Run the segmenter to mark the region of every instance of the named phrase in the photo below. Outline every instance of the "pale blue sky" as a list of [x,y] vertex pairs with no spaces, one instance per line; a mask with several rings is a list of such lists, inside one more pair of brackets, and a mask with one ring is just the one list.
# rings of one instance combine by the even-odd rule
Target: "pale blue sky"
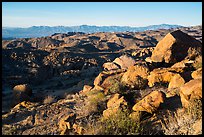
[[2,27],[19,27],[42,26],[42,25],[49,26],[69,26],[82,25],[84,24],[88,25],[107,26],[111,25],[120,26],[143,26],[161,24],[165,23],[168,24],[176,24],[185,26],[202,25],[202,2],[2,2]]

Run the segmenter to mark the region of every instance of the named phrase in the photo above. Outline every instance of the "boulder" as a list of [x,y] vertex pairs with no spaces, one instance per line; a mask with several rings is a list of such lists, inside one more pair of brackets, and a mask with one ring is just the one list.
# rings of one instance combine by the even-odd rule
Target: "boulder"
[[202,48],[201,50],[202,45],[201,42],[192,37],[187,34],[186,34],[179,30],[177,30],[167,34],[156,46],[153,52],[152,53],[151,59],[153,62],[157,62],[174,63],[179,62],[186,58],[194,58],[197,56],[201,54]]
[[127,71],[128,72],[125,72],[121,79],[121,83],[130,87],[139,89],[142,88],[147,85],[147,77],[149,74],[149,70],[147,66],[139,65],[135,65],[137,66],[130,66]]
[[32,91],[31,87],[27,84],[22,84],[20,85],[16,85],[13,89],[14,100],[14,104],[21,103],[19,102],[25,101],[29,101],[31,96],[32,96]]
[[193,72],[192,73],[191,75],[193,79],[203,78],[202,77],[202,68],[200,68],[198,69]]
[[151,57],[147,57],[146,59],[145,57],[145,61],[151,63],[152,63],[152,61]]
[[127,102],[125,101],[123,95],[121,98],[120,94],[117,93],[115,94],[111,97],[107,103],[107,109],[103,111],[103,114],[104,118],[107,118],[114,114],[115,114],[119,111],[122,110],[126,105],[127,107]]
[[152,92],[146,96],[144,98],[134,105],[132,109],[135,111],[143,111],[153,114],[151,113],[155,112],[160,105],[160,104],[164,102],[165,96],[165,94],[159,91],[154,91]]
[[119,65],[118,67],[114,62],[108,62],[103,64],[103,68],[106,70],[115,70],[119,69]]
[[185,84],[185,80],[179,75],[181,74],[175,74],[170,81],[168,87],[168,94],[167,92],[166,97],[171,97],[177,95],[175,94],[179,94],[179,88]]
[[179,93],[181,100],[182,105],[185,109],[186,108],[188,107],[190,102],[192,101],[190,100],[197,99],[202,99],[202,78],[197,78],[199,79],[195,79],[191,80],[183,85],[184,86],[180,87],[180,91]]
[[22,84],[20,85],[16,85],[13,89],[14,92],[17,92],[24,93],[30,96],[32,95],[32,91],[31,87],[27,84]]
[[122,75],[124,74],[124,70],[118,69],[120,70],[116,70],[104,71],[102,72],[95,78],[94,83],[94,89],[100,90],[104,90],[107,93],[110,88],[110,86],[114,84],[114,82],[119,80]]
[[124,73],[119,73],[121,74],[117,74],[109,76],[108,77],[104,79],[103,84],[102,82],[101,86],[104,90],[104,92],[105,94],[112,93],[120,92],[120,80]]
[[113,62],[119,65],[121,69],[128,69],[129,66],[134,66],[135,62],[136,63],[134,59],[131,57],[126,56],[128,55],[122,55],[124,56],[120,56],[120,57],[115,59]]
[[155,69],[149,73],[151,74],[146,78],[148,79],[148,83],[149,87],[153,87],[156,83],[169,83],[175,74],[177,74],[176,72],[172,72],[171,69],[165,68],[157,68],[159,69]]

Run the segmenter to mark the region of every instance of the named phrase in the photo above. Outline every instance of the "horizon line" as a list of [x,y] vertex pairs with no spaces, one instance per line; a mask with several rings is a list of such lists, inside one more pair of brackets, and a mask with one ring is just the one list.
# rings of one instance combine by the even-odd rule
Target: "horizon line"
[[123,25],[96,25],[88,24],[74,25],[59,25],[53,26],[55,25],[51,26],[53,25],[36,25],[23,27],[22,25],[22,27],[18,26],[2,26],[2,28],[23,28],[38,27],[69,27],[84,26],[89,26],[104,27],[111,27],[109,26],[114,27],[112,26],[121,27],[145,27],[157,25],[176,25],[184,27],[197,26],[203,25],[201,24],[195,25],[191,25],[187,26],[179,24],[174,24],[162,23],[160,24],[155,24],[143,26],[137,26]]

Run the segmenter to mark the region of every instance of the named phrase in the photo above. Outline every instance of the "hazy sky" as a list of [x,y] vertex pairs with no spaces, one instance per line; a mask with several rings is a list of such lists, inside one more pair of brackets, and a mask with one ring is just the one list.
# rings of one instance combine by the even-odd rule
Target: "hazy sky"
[[43,25],[48,26],[69,26],[82,25],[84,24],[89,25],[106,26],[110,25],[123,26],[143,26],[161,24],[165,23],[170,24],[176,24],[185,26],[200,25],[202,24],[202,2],[2,2],[2,23],[3,27],[26,27]]

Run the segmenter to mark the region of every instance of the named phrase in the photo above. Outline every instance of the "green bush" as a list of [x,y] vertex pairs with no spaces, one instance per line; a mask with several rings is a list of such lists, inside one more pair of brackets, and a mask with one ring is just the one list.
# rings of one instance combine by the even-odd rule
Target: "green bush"
[[93,90],[89,92],[88,97],[85,98],[85,100],[84,105],[80,107],[81,113],[83,113],[83,115],[89,115],[96,112],[100,112],[104,110],[102,109],[106,109],[102,107],[105,107],[104,103],[106,98],[105,97],[104,93],[100,91],[94,90]]
[[117,93],[122,94],[125,92],[125,86],[120,83],[120,81],[119,81],[115,79],[115,81],[114,79],[111,83],[113,84],[108,88],[108,93],[111,94]]
[[123,111],[117,111],[119,112],[115,115],[110,116],[108,119],[102,119],[101,122],[101,128],[99,134],[106,135],[137,135],[141,133],[142,131],[142,129],[140,125],[140,122],[134,120],[129,117],[129,114],[127,110]]

